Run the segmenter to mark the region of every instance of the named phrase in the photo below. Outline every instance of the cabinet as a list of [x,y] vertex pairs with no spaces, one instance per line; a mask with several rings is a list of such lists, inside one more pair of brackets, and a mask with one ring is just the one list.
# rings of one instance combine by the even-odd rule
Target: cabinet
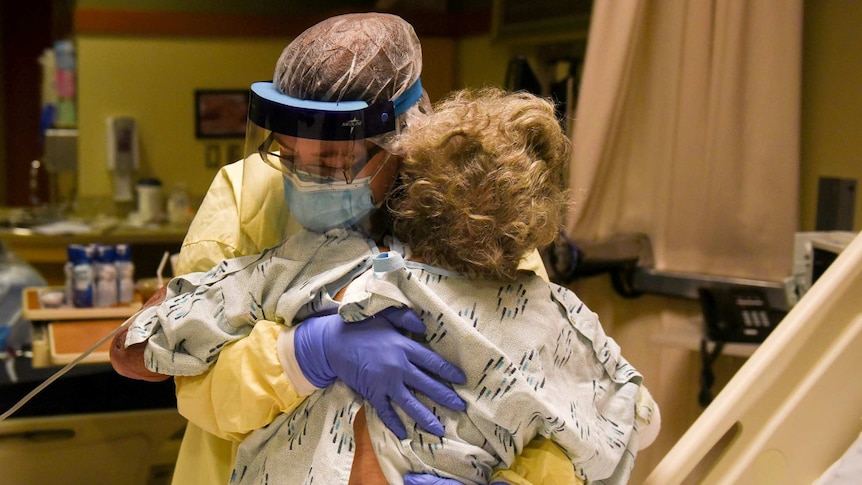
[[[157,485],[170,483],[186,421],[177,413],[173,381],[153,383],[128,379],[117,375],[108,363],[107,343],[84,361],[89,365],[79,365],[45,388],[8,419],[0,423],[0,467],[3,471],[3,483],[53,483],[76,484],[107,483],[125,485]],[[78,355],[118,326],[141,306],[140,299],[131,306],[87,309],[63,308],[41,308],[38,303],[38,292],[46,288],[26,288],[23,295],[23,314],[33,322],[33,360],[19,358],[9,362],[17,368],[18,383],[0,378],[0,412],[4,412]]]
[[71,485],[99,483],[123,485],[169,485],[186,421],[173,409],[156,410],[12,419],[0,423],[0,467],[3,471],[3,483],[60,483]]

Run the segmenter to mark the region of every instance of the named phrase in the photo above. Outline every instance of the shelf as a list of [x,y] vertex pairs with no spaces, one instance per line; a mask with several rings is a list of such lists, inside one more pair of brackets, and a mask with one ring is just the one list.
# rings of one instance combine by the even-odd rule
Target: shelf
[[[49,287],[28,287],[24,289],[22,297],[22,315],[32,323],[33,332],[32,343],[32,364],[35,369],[68,364],[93,347],[103,338],[116,330],[128,318],[135,314],[143,306],[140,294],[136,293],[135,299],[131,304],[109,307],[77,308],[65,306],[54,308],[41,308],[40,294],[49,291],[62,291],[62,287]],[[110,359],[109,352],[111,339],[108,339],[80,362],[85,363],[108,363]]]
[[136,294],[134,299],[130,304],[107,307],[79,308],[64,306],[53,308],[43,308],[40,301],[40,295],[49,291],[63,291],[63,287],[28,287],[24,289],[22,300],[22,315],[29,321],[69,321],[103,319],[125,319],[131,316],[142,307],[141,295]]

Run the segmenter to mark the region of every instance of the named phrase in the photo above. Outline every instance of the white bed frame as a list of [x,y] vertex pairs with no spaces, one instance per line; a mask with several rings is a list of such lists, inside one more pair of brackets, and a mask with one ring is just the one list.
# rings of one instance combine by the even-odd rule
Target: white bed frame
[[747,484],[758,485],[813,484],[845,451],[862,432],[862,275],[862,234],[845,249],[716,397],[646,479],[647,485],[700,484]]

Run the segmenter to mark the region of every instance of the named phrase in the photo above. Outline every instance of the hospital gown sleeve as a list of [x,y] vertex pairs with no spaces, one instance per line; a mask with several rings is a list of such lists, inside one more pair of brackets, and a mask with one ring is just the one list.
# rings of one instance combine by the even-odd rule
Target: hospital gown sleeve
[[244,239],[239,228],[238,212],[239,190],[242,184],[242,164],[235,163],[222,168],[214,179],[191,224],[182,245],[176,268],[177,274],[185,274],[193,272],[204,272],[217,265],[223,260],[258,252],[256,247],[243,247]]
[[288,412],[297,407],[304,397],[299,395],[285,376],[275,348],[278,334],[283,326],[273,322],[259,321],[249,336],[225,347],[216,365],[209,371],[199,376],[177,377],[177,397],[179,413],[205,430],[224,439],[239,440],[251,431],[269,424],[278,414]]
[[[226,346],[211,370],[199,376],[175,378],[178,408],[184,417],[210,434],[224,439],[239,440],[248,432],[268,424],[277,412],[287,412],[302,401],[284,375],[276,352],[277,336],[282,326],[272,322],[259,321],[248,337]],[[242,161],[223,167],[216,176],[191,225],[183,244],[177,266],[177,274],[183,274],[208,270],[223,260],[259,252],[261,246],[266,247],[277,243],[275,228],[266,229],[271,233],[256,244],[245,234],[249,232],[257,234],[264,230],[246,226],[245,232],[239,230],[239,204],[243,173]],[[278,220],[284,216],[275,207],[261,202],[261,212],[268,216],[259,220]],[[276,172],[276,180],[267,186],[280,182],[281,175]],[[210,439],[208,435],[197,433],[201,439]],[[210,446],[200,445],[197,449],[214,449]],[[231,392],[229,400],[224,398],[226,392]],[[270,192],[261,190],[261,197]],[[222,459],[230,462],[229,456]]]
[[570,460],[552,441],[540,437],[533,440],[525,446],[520,455],[516,456],[509,470],[498,470],[493,473],[491,482],[502,482],[513,485],[554,484],[569,484],[574,485],[583,484],[584,480],[575,474]]

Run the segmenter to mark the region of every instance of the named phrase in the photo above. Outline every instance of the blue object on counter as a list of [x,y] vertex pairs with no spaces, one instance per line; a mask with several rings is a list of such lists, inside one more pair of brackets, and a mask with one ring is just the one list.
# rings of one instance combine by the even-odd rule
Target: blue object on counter
[[30,331],[22,314],[22,296],[24,288],[32,286],[45,286],[46,282],[35,270],[8,250],[0,242],[0,351],[7,349],[19,349],[30,342]]
[[54,104],[47,104],[42,107],[40,114],[40,119],[39,123],[40,127],[39,134],[40,134],[39,139],[40,143],[44,143],[45,133],[48,129],[52,128],[55,124],[56,112],[56,108]]
[[72,263],[72,287],[73,307],[86,308],[93,306],[94,276],[94,271],[92,261],[92,252],[91,248],[77,245],[72,245],[69,249],[70,262]]

